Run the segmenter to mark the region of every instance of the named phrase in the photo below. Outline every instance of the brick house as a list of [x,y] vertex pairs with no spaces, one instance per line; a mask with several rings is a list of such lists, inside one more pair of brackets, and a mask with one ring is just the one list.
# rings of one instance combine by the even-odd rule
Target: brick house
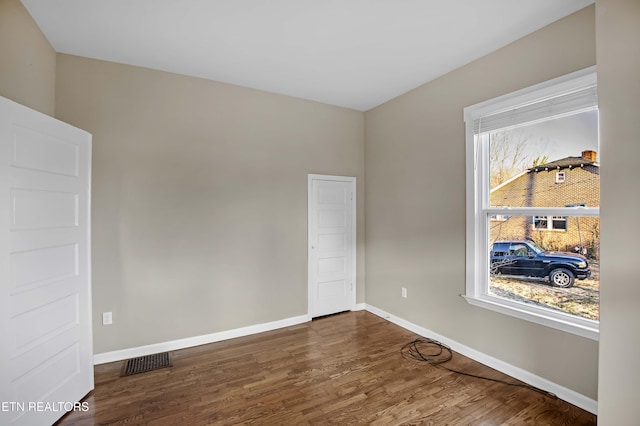
[[[569,157],[527,169],[491,190],[491,206],[526,207],[554,207],[583,206],[592,207],[600,205],[600,189],[599,168],[595,151],[588,150],[582,152],[581,157]],[[510,239],[530,239],[550,250],[580,252],[596,258],[599,251],[599,218],[568,216],[517,216],[495,215],[491,217],[491,241]]]

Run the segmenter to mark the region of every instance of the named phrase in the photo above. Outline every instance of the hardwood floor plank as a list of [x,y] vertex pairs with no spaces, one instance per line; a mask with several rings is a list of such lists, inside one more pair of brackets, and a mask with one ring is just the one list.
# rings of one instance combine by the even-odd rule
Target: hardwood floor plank
[[[59,421],[59,425],[397,425],[596,425],[595,416],[563,401],[546,396],[532,390],[462,376],[438,367],[404,359],[400,352],[401,347],[418,336],[370,313],[361,311],[345,313],[282,329],[172,352],[172,367],[125,377],[119,376],[123,362],[95,366],[95,390],[85,399],[90,411],[69,413]],[[458,354],[446,366],[482,375],[512,381],[509,377]]]

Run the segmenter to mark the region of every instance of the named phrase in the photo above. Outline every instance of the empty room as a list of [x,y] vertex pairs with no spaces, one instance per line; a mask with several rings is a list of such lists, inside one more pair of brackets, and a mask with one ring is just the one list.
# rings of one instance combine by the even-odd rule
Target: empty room
[[640,290],[635,274],[640,180],[640,2],[636,0],[502,0],[404,1],[224,0],[200,1],[0,0],[0,334],[0,425],[93,425],[103,424],[428,425],[637,425],[639,420]]

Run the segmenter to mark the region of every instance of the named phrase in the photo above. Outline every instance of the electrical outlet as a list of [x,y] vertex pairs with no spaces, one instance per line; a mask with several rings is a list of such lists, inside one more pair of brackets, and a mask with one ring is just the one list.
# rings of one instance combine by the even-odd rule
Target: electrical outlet
[[402,298],[407,298],[407,289],[403,287],[402,290],[402,294],[401,292]]
[[102,324],[104,325],[108,325],[112,324],[112,312],[103,312],[102,317]]

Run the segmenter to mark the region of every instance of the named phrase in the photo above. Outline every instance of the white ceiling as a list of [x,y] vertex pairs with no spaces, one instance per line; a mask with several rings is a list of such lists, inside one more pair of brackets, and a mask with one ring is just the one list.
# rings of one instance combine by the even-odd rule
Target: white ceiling
[[56,51],[76,55],[156,69],[219,81],[365,111],[491,52],[517,39],[590,4],[594,0],[54,0],[21,0]]

